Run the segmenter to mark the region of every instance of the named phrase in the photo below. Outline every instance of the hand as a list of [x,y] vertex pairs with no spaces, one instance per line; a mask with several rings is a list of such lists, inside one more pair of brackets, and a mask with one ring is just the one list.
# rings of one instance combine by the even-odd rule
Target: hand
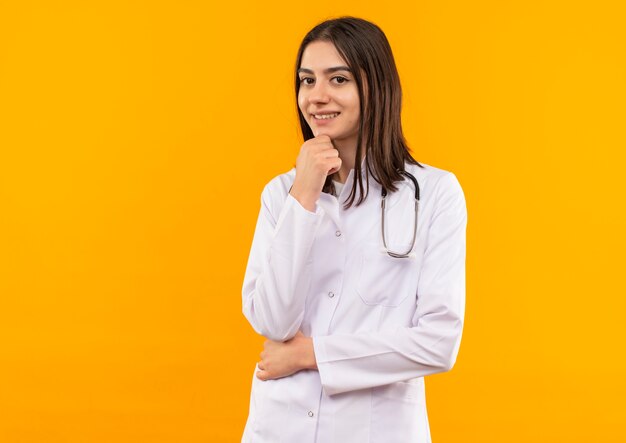
[[321,134],[314,138],[307,140],[302,146],[296,162],[296,176],[290,194],[299,201],[301,205],[310,211],[314,211],[316,202],[319,198],[325,181],[327,176],[340,170],[341,165],[341,161],[338,150],[334,147],[329,135]]
[[285,377],[304,369],[317,369],[312,338],[304,336],[300,330],[291,340],[283,342],[278,342],[270,340],[265,341],[264,346],[264,351],[260,353],[261,360],[258,364],[259,370],[256,375],[259,379],[264,380],[275,379]]

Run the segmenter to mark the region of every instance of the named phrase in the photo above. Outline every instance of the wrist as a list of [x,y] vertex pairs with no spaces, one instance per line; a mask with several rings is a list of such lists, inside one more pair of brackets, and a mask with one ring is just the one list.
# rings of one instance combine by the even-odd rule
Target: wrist
[[303,345],[302,365],[304,369],[317,370],[317,365],[313,343],[313,339],[310,337],[306,337],[303,342],[304,346]]
[[303,207],[311,212],[315,212],[316,207],[316,203],[319,198],[319,193],[314,193],[308,192],[301,190],[295,183],[289,192],[300,204]]

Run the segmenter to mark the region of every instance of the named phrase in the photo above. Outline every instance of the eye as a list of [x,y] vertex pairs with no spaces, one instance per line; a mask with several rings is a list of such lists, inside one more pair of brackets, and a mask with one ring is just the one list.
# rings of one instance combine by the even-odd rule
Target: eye
[[335,78],[334,76],[332,80],[337,80],[337,84],[343,84],[349,81],[347,78],[339,76],[336,76]]
[[309,77],[304,77],[300,79],[300,83],[306,85],[310,85],[313,83],[308,83],[307,80],[313,80],[311,81],[315,80]]

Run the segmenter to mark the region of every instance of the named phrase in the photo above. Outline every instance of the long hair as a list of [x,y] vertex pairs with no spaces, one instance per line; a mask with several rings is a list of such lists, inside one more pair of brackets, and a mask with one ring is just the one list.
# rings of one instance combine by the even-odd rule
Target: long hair
[[[296,105],[303,137],[305,141],[315,137],[297,103],[300,86],[298,71],[300,67],[303,53],[308,44],[315,41],[327,41],[332,43],[354,74],[360,101],[360,118],[354,169],[355,178],[345,208],[350,207],[354,202],[358,185],[359,197],[356,206],[360,205],[365,199],[369,191],[369,174],[389,192],[394,192],[398,189],[395,184],[403,179],[401,172],[405,169],[405,162],[422,167],[411,155],[402,131],[401,122],[401,88],[400,81],[390,45],[384,33],[377,25],[359,18],[346,16],[322,22],[307,33],[302,41],[297,54],[295,69],[295,81]],[[327,176],[322,192],[330,193],[334,192],[331,176]],[[365,192],[362,177],[361,166],[364,154],[367,170]]]

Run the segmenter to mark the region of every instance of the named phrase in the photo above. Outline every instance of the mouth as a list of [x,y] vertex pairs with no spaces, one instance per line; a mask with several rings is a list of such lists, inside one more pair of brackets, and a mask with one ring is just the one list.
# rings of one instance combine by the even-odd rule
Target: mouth
[[340,113],[338,112],[334,113],[326,114],[311,114],[314,120],[318,120],[322,121],[327,120],[331,120],[337,117]]

